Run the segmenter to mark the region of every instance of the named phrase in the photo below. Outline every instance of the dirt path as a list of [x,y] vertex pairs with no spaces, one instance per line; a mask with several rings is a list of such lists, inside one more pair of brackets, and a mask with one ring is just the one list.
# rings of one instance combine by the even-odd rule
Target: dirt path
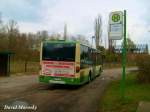
[[[0,78],[0,111],[7,111],[5,110],[1,110],[3,109],[5,105],[32,105],[37,106],[37,110],[35,111],[42,112],[96,112],[99,110],[100,106],[100,104],[99,106],[101,96],[106,88],[110,81],[119,77],[121,73],[121,69],[110,69],[108,70],[104,70],[101,76],[99,77],[98,77],[89,84],[84,85],[79,87],[68,86],[64,85],[54,85],[42,84],[38,83],[38,80],[37,75],[29,75],[21,76],[6,78]],[[130,70],[137,69],[135,68],[131,68]],[[16,112],[16,110],[13,111]],[[27,110],[30,111],[32,110]]]

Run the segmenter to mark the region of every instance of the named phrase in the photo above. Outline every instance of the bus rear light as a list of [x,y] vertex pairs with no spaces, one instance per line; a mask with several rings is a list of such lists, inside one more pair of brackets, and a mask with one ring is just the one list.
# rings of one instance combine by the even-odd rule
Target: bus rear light
[[76,66],[76,72],[77,74],[80,70],[80,67],[78,66]]

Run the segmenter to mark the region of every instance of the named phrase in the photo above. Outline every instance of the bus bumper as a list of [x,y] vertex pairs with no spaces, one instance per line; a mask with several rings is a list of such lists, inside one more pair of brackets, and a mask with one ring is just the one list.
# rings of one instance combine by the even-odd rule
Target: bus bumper
[[48,83],[57,84],[61,84],[74,85],[81,85],[80,80],[79,78],[72,78],[60,77],[56,77],[48,76],[40,75],[39,78],[39,82]]

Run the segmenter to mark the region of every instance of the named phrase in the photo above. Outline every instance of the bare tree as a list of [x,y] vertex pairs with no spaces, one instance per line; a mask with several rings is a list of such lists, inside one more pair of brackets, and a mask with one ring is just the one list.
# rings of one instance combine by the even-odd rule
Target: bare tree
[[8,37],[8,42],[9,40],[8,44],[9,42],[8,47],[8,49],[12,51],[14,51],[14,48],[16,44],[16,38],[19,34],[18,26],[16,21],[12,20],[9,20],[8,25],[7,23],[6,29]]
[[93,24],[95,24],[94,28],[95,32],[95,40],[96,48],[99,48],[97,47],[101,45],[100,44],[102,41],[101,34],[102,36],[102,20],[100,15],[97,15],[99,16],[95,19],[95,23]]
[[7,32],[10,33],[17,34],[19,32],[17,22],[13,20],[9,20],[8,24],[7,25]]
[[[133,40],[131,40],[130,35],[131,34],[128,34],[128,38],[126,40],[126,48],[128,52],[133,53],[136,46]],[[122,47],[124,43],[125,42],[122,42]]]
[[79,35],[81,34],[77,35],[76,40],[77,40],[84,44],[89,45],[91,44],[89,42],[84,35]]
[[0,11],[0,51],[4,51],[7,50],[8,46],[8,38],[7,37],[5,25],[3,23],[2,18],[2,14]]
[[0,11],[0,25],[2,22],[2,13]]
[[49,36],[49,40],[58,40],[62,38],[61,36],[62,35],[58,33],[54,33]]
[[67,24],[65,24],[64,27],[64,40],[67,40]]
[[48,39],[49,35],[48,36],[48,31],[44,30],[43,31],[39,31],[37,32],[37,36],[40,41],[44,41]]
[[0,11],[0,32],[1,34],[5,32],[5,28],[2,20],[2,13]]

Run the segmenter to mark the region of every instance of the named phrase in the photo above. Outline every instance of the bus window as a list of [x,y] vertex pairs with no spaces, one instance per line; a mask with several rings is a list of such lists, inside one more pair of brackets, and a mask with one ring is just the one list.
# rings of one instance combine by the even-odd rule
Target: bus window
[[62,43],[44,43],[43,46],[42,59],[44,60],[59,61],[75,61],[75,44],[73,43],[66,43],[68,44],[64,43],[66,44]]

